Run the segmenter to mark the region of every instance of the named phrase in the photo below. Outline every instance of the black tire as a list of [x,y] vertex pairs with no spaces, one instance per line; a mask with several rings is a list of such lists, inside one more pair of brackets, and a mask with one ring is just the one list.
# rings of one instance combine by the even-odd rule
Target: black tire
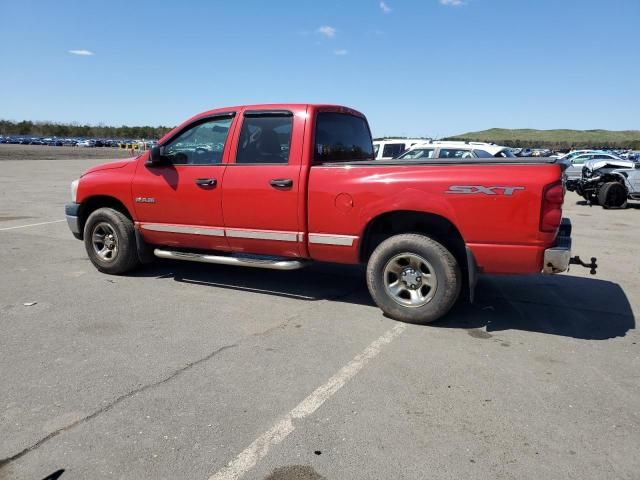
[[[462,284],[462,274],[457,261],[450,251],[432,238],[418,234],[401,234],[385,240],[375,249],[368,262],[366,275],[369,291],[375,303],[389,317],[405,322],[419,324],[427,324],[437,320],[443,316],[452,308],[459,296]],[[412,301],[411,289],[416,290],[416,285],[402,281],[401,277],[390,271],[392,262],[400,262],[395,265],[405,269],[414,267],[402,267],[403,255],[420,257],[430,267],[422,270],[423,275],[427,269],[435,278],[435,287],[431,288],[422,283],[421,278],[416,278],[421,282],[418,287],[419,291],[418,296],[426,298],[431,297],[426,303],[413,306],[399,303]],[[391,293],[394,274],[398,277],[399,290],[407,290],[395,295]],[[402,275],[407,274],[404,269]]]
[[[95,267],[101,272],[116,275],[125,273],[132,270],[138,266],[139,262],[136,245],[135,228],[133,222],[119,211],[109,208],[100,208],[91,213],[85,224],[84,231],[84,243],[89,258]],[[103,240],[94,240],[94,234]]]
[[617,208],[625,208],[627,205],[627,199],[628,193],[626,188],[623,184],[616,182],[608,182],[601,186],[598,192],[598,201],[601,206],[606,209]]

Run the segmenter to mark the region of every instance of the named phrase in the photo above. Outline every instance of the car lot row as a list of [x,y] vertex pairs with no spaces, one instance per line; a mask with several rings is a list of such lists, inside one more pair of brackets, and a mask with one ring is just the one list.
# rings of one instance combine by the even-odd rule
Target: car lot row
[[142,148],[147,149],[158,143],[154,140],[126,139],[107,139],[74,137],[72,138],[48,137],[18,136],[0,136],[0,144],[38,145],[45,146],[67,146],[90,147],[109,147],[132,148]]
[[566,151],[555,151],[544,148],[533,149],[529,148],[514,148],[485,142],[465,141],[448,141],[425,139],[385,139],[381,140],[374,140],[374,152],[376,160],[385,160],[397,158],[485,158],[496,157],[500,158],[519,157],[542,157],[563,158],[569,160],[575,156],[580,155],[576,160],[586,160],[585,155],[591,153],[600,153],[631,160],[640,160],[640,152],[627,149],[602,149],[596,148]]

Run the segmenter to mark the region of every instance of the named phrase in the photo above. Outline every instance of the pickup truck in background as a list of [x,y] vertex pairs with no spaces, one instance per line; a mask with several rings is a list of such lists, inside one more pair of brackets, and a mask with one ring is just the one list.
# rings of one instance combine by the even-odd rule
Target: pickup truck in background
[[102,272],[121,275],[156,257],[199,262],[289,270],[300,268],[312,261],[366,265],[366,280],[373,300],[389,316],[406,322],[429,323],[449,312],[465,286],[472,296],[478,273],[506,274],[555,273],[567,270],[571,260],[571,222],[561,217],[564,193],[560,166],[551,159],[525,159],[507,158],[374,160],[371,133],[364,115],[347,107],[328,105],[280,104],[230,107],[208,111],[190,119],[167,134],[151,150],[135,158],[94,166],[72,183],[72,203],[66,205],[66,218],[73,235],[83,240],[91,262]]

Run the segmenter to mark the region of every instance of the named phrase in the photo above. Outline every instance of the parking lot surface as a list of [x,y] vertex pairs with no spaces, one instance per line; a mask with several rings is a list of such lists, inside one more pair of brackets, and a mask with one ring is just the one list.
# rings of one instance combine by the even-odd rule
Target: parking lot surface
[[635,319],[640,309],[639,208],[611,211],[581,204],[573,193],[567,196],[565,213],[574,223],[574,250],[584,258],[598,256],[598,276],[578,267],[560,276],[482,277],[474,305],[462,302],[443,320],[430,326],[405,325],[384,317],[369,298],[361,268],[319,264],[294,273],[160,261],[129,276],[110,277],[95,270],[62,219],[70,181],[101,159],[64,159],[47,153],[48,160],[14,160],[0,152],[0,327],[0,372],[0,479],[41,479],[63,468],[61,479],[317,479],[637,479],[640,466],[640,342]]

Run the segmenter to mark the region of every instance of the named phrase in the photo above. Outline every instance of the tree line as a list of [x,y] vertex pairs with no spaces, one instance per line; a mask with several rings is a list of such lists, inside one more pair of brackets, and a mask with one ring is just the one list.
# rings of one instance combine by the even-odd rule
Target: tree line
[[99,125],[83,125],[75,123],[66,124],[62,123],[25,121],[15,122],[7,120],[0,120],[0,134],[7,136],[18,135],[23,136],[46,137],[63,137],[112,138],[130,138],[159,139],[173,127],[160,126],[156,127],[150,126],[128,126],[124,125],[119,127]]

